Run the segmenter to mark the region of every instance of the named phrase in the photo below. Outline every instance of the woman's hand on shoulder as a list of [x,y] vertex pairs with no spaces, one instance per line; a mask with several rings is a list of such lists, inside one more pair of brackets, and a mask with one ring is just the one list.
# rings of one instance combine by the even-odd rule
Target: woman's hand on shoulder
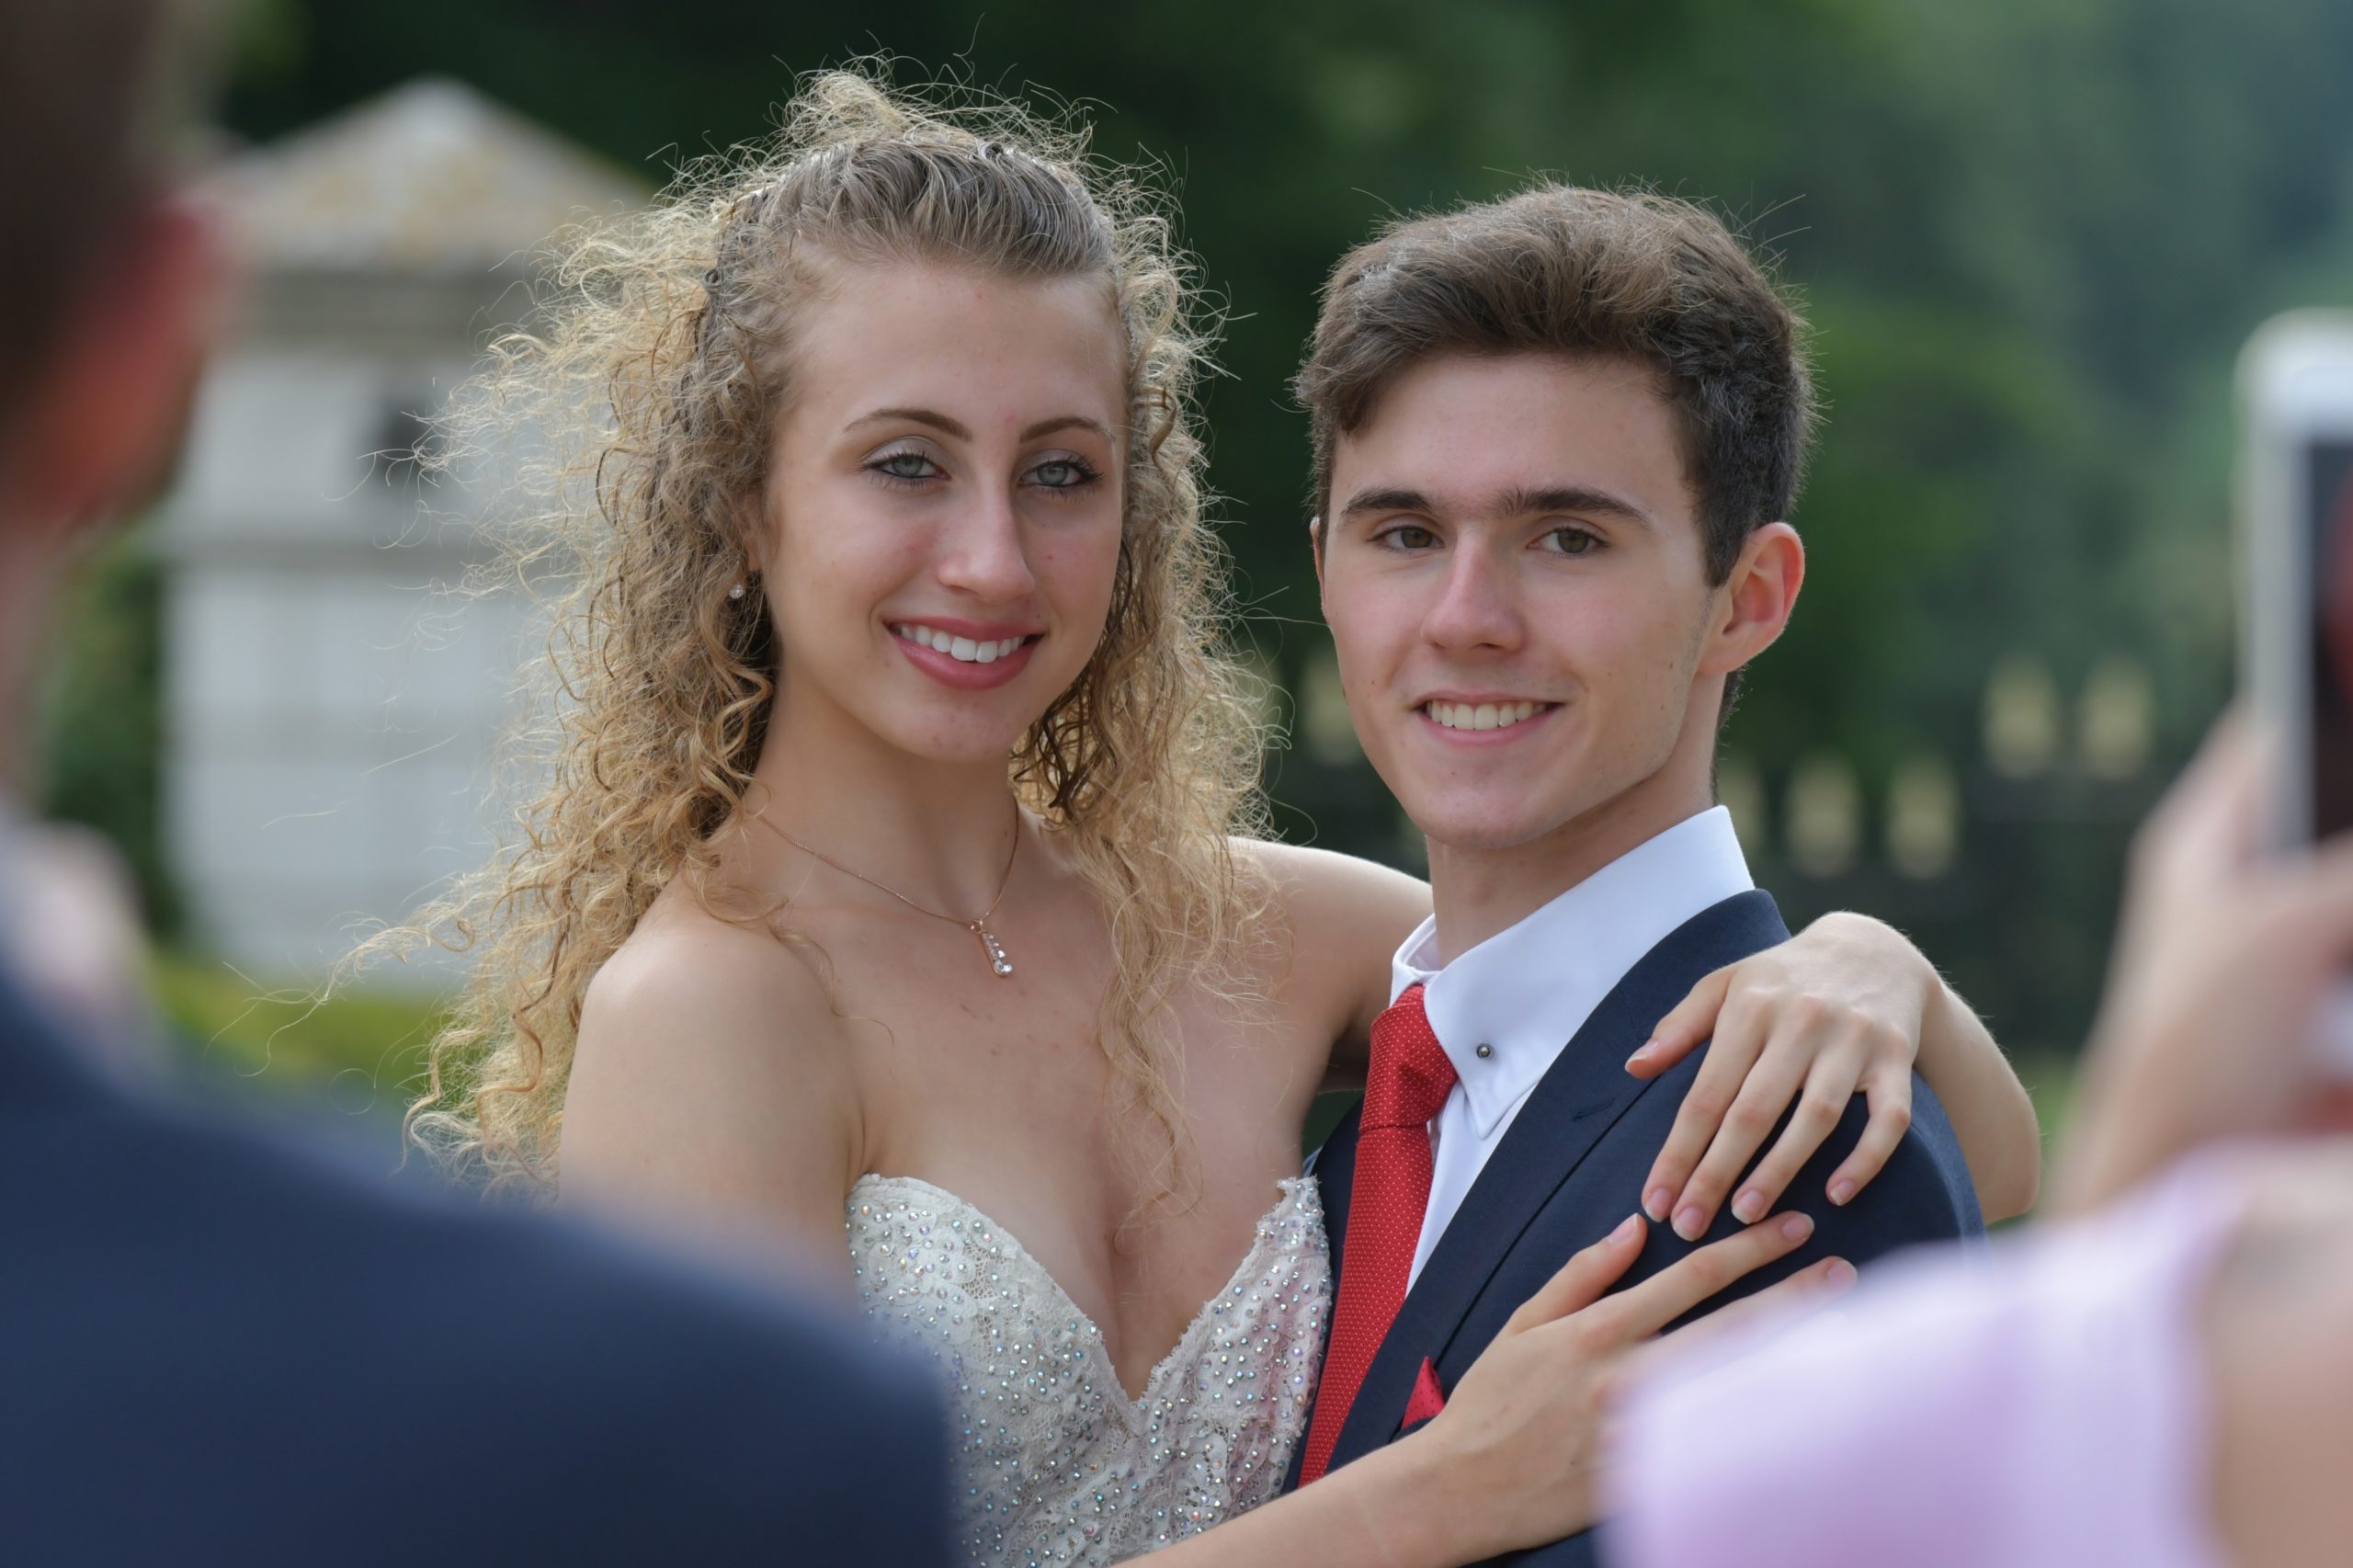
[[856,1085],[823,983],[799,956],[767,935],[689,915],[641,926],[597,974],[585,994],[564,1107],[560,1157],[563,1198],[664,1230],[702,1232],[722,1244],[786,1244],[796,1262],[847,1282],[842,1209],[860,1162]]
[[[1655,1077],[1704,1043],[1709,1049],[1643,1190],[1644,1210],[1688,1240],[1701,1235],[1729,1197],[1736,1218],[1751,1222],[1770,1210],[1835,1129],[1855,1094],[1865,1095],[1870,1115],[1859,1142],[1827,1181],[1826,1198],[1842,1206],[1880,1173],[1910,1128],[1915,1062],[1943,1099],[1990,1215],[2006,1218],[2030,1204],[2040,1168],[2040,1142],[2031,1105],[1984,1027],[1948,992],[1933,967],[1900,932],[1863,915],[1826,915],[1791,940],[1713,972],[1668,1015],[1627,1064],[1637,1077]],[[1745,1180],[1742,1176],[1786,1111],[1790,1122]],[[1924,1040],[1934,1035],[1950,1063],[1934,1071],[1924,1055]]]
[[1267,841],[1249,841],[1242,852],[1257,857],[1273,881],[1291,952],[1278,983],[1278,1004],[1333,1043],[1325,1087],[1361,1085],[1372,1023],[1387,1004],[1392,960],[1398,947],[1431,912],[1429,887],[1421,880],[1370,860],[1331,851]]
[[[1596,1479],[1608,1458],[1614,1392],[1665,1325],[1755,1270],[1787,1257],[1812,1233],[1809,1220],[1789,1214],[1693,1251],[1646,1280],[1608,1295],[1643,1251],[1646,1228],[1639,1215],[1577,1254],[1517,1312],[1464,1373],[1435,1418],[1420,1430],[1155,1556],[1176,1568],[1284,1568],[1303,1562],[1383,1562],[1397,1568],[1449,1568],[1562,1540],[1597,1522]],[[1842,1260],[1831,1257],[1668,1337],[1667,1342],[1848,1285],[1854,1271]]]

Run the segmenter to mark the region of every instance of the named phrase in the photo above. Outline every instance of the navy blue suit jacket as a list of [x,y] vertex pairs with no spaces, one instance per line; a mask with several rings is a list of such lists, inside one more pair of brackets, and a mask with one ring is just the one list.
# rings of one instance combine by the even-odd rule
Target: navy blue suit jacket
[[[1768,894],[1749,891],[1709,908],[1669,935],[1611,990],[1530,1094],[1432,1252],[1376,1357],[1341,1428],[1331,1463],[1336,1468],[1404,1436],[1403,1415],[1424,1358],[1433,1362],[1441,1390],[1449,1390],[1510,1317],[1573,1254],[1599,1240],[1641,1206],[1642,1186],[1705,1055],[1698,1051],[1647,1084],[1628,1074],[1622,1063],[1659,1020],[1708,972],[1783,941],[1789,936]],[[1792,1184],[1780,1207],[1802,1209],[1818,1221],[1813,1236],[1790,1257],[1752,1274],[1706,1304],[1711,1311],[1833,1254],[1859,1265],[1908,1244],[1982,1234],[1983,1221],[1962,1155],[1939,1102],[1915,1075],[1913,1125],[1880,1176],[1842,1209],[1824,1198],[1828,1179],[1859,1139],[1869,1112],[1860,1096]],[[1352,1111],[1320,1152],[1316,1164],[1336,1273],[1344,1250],[1358,1117]],[[1643,1251],[1617,1288],[1634,1284],[1740,1226],[1724,1210],[1700,1243],[1685,1243],[1664,1226],[1652,1226]],[[1592,1532],[1500,1561],[1557,1568],[1594,1562]]]
[[751,1286],[693,1275],[573,1227],[382,1190],[331,1165],[131,1098],[90,1074],[74,1049],[0,978],[0,1560],[28,1564],[487,1564],[646,1562],[945,1563],[949,1551],[946,1425],[920,1374],[864,1347],[850,1329]]

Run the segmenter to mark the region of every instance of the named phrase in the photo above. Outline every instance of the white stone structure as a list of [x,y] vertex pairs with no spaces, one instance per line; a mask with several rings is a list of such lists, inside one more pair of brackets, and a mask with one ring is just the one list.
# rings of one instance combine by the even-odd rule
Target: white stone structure
[[460,607],[440,592],[483,554],[462,495],[440,487],[424,494],[399,459],[494,329],[520,316],[537,247],[564,223],[643,201],[647,188],[451,82],[424,80],[235,161],[219,182],[243,239],[255,283],[234,335],[200,388],[188,457],[156,531],[165,567],[165,827],[196,942],[265,978],[314,978],[369,924],[396,918],[487,850],[489,763],[523,642],[519,612],[500,600]]

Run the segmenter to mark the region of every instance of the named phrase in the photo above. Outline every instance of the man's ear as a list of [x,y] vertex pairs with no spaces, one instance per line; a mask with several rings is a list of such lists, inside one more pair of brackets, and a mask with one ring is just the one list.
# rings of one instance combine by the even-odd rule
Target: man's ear
[[1320,594],[1323,585],[1324,559],[1324,521],[1320,515],[1310,518],[1308,526],[1314,570]]
[[1720,593],[1722,608],[1709,631],[1699,666],[1700,675],[1725,675],[1742,667],[1779,639],[1793,609],[1804,577],[1804,552],[1800,536],[1787,522],[1777,521],[1759,528],[1749,537]]
[[227,274],[218,221],[210,210],[191,199],[170,198],[153,202],[128,222],[108,256],[85,281],[34,381],[25,389],[20,406],[26,411],[7,453],[11,513],[28,523],[70,528],[111,519],[141,506],[167,476],[178,453],[199,370],[217,330]]

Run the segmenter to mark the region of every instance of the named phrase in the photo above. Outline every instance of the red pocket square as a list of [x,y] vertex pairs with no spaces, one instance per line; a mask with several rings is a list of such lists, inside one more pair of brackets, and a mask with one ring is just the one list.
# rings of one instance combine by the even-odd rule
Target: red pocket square
[[1432,1363],[1426,1358],[1422,1364],[1405,1410],[1402,1425],[1407,1427],[1441,1413],[1445,1407],[1446,1399],[1438,1381]]

